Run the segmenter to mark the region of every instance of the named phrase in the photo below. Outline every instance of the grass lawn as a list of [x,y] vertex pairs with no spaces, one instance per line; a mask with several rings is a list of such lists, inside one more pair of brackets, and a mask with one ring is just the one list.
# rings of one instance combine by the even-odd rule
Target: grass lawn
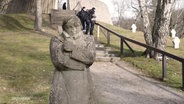
[[[132,47],[135,52],[135,54],[132,54],[132,53],[125,44],[125,48],[124,53],[125,54],[121,55],[121,60],[126,61],[130,63],[136,67],[142,72],[146,73],[149,77],[152,77],[156,79],[160,80],[160,79],[162,75],[162,63],[153,59],[144,58],[146,57],[141,55],[144,52],[145,48],[134,44],[129,42],[127,43]],[[167,60],[167,78],[164,82],[164,84],[169,85],[167,86],[173,87],[180,90],[182,83],[181,85],[182,79],[181,73],[182,71],[182,67],[181,63],[170,58],[171,59]],[[122,35],[131,39],[133,39],[143,43],[145,43],[144,37],[142,32],[140,32],[132,33],[131,30],[127,30],[117,27],[105,24],[102,24],[105,26]],[[181,39],[180,46],[180,48],[179,49],[175,49],[173,48],[172,39],[169,35],[167,38],[167,52],[171,53],[173,54],[184,58],[184,39]],[[120,40],[118,37],[111,34],[111,47],[113,47],[115,53],[120,53]],[[102,29],[101,28],[100,37],[100,41],[107,44],[105,36],[103,34],[108,32]]]
[[30,15],[19,14],[17,15],[8,15],[0,16],[0,48],[1,52],[0,57],[0,104],[48,104],[48,97],[50,89],[50,85],[53,73],[53,66],[50,60],[49,50],[50,38],[50,37],[42,35],[34,31],[33,30],[33,20],[27,17]]

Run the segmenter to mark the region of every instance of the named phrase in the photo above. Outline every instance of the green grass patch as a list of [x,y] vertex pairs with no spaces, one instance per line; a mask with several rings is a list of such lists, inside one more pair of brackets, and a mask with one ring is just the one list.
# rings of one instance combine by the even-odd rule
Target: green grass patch
[[27,18],[29,17],[33,17],[34,16],[23,14],[8,14],[6,15],[0,15],[0,32],[9,31],[20,31],[27,30],[25,31],[32,30],[34,25],[33,26],[34,22],[31,18]]
[[0,51],[1,49],[0,59],[0,104],[48,104],[48,98],[50,89],[50,85],[53,73],[54,68],[51,62],[50,58],[49,47],[50,41],[50,37],[45,36],[33,31],[33,21],[28,15],[24,14],[12,14],[8,15],[4,15],[0,17],[0,24],[1,28],[0,33]]

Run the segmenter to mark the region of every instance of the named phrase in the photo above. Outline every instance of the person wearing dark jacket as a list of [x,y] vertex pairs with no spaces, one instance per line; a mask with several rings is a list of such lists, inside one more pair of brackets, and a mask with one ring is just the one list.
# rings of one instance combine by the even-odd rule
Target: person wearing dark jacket
[[91,24],[90,31],[90,35],[93,35],[93,31],[96,20],[95,12],[95,8],[94,7],[88,11],[90,16],[90,26]]
[[83,28],[83,30],[85,30],[84,34],[85,33],[86,34],[90,33],[90,35],[93,35],[93,31],[95,22],[96,15],[95,17],[95,8],[93,7],[92,9],[85,11],[84,9],[86,8],[84,7],[81,9],[82,10],[78,12],[77,15],[81,21]]
[[86,12],[85,14],[86,10],[85,12],[85,7],[81,7],[83,8],[77,13],[77,15],[79,18],[81,22],[82,26],[82,30],[83,30],[87,29],[85,27],[85,23],[86,19],[85,16]]

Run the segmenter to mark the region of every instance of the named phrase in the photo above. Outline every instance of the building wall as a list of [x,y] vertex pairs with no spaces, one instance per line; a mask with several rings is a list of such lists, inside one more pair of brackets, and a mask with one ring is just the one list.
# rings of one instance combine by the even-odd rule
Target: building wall
[[58,9],[58,0],[42,0],[42,13],[49,14],[51,11],[51,9]]
[[[110,14],[107,7],[103,2],[96,0],[66,0],[64,1],[68,1],[68,6],[69,10],[77,10],[79,11],[84,5],[87,9],[91,9],[93,7],[97,8],[95,13],[97,17],[97,21],[100,21],[106,23],[112,24],[112,21],[110,17]],[[2,13],[34,13],[35,9],[35,0],[6,0],[8,3],[8,5]],[[42,13],[46,14],[50,14],[52,9],[58,9],[59,4],[59,0],[42,0]],[[0,9],[2,12],[1,8]]]
[[97,19],[96,17],[97,21],[100,21],[105,23],[112,24],[112,19],[111,21],[110,13],[106,4],[100,1],[96,0],[68,0],[70,1],[69,6],[70,10],[80,10],[84,5],[86,8],[87,9],[92,9],[90,8],[95,7],[96,9],[95,13],[97,17]]

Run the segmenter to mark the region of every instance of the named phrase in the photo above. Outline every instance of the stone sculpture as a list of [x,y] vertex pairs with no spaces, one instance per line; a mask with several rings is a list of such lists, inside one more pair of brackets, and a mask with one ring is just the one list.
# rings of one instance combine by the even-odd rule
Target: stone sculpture
[[180,40],[179,38],[175,36],[175,38],[174,36],[172,43],[173,41],[173,46],[176,50],[177,49],[179,48]]
[[94,37],[90,35],[84,35],[82,31],[82,27],[79,19],[75,16],[70,16],[66,21],[65,19],[62,26],[63,30],[61,35],[52,37],[50,44],[50,51],[52,63],[54,64],[55,68],[54,77],[52,83],[49,101],[50,103],[51,104],[96,104],[93,93],[93,86],[89,68],[95,60],[95,46]]
[[136,33],[137,26],[134,24],[132,24],[131,28],[133,33]]
[[175,39],[176,33],[175,29],[172,29],[171,32],[171,36],[173,39],[174,37]]

